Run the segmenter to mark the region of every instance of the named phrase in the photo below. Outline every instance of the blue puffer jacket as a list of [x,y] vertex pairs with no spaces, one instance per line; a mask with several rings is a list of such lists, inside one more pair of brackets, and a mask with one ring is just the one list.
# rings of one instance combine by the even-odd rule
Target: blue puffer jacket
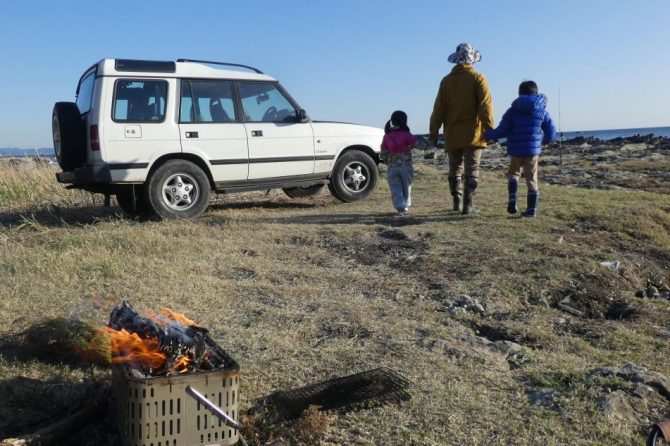
[[556,137],[556,129],[550,115],[546,110],[546,96],[541,95],[521,95],[513,102],[511,107],[505,112],[499,125],[496,129],[487,130],[484,135],[486,140],[496,140],[500,138],[507,138],[507,153],[511,156],[525,157],[539,155],[541,151],[542,145],[550,143]]

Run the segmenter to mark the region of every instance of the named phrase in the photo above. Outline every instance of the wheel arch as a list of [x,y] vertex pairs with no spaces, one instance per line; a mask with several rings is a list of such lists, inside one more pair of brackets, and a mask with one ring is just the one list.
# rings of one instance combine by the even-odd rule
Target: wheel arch
[[357,150],[367,154],[371,157],[376,164],[380,164],[379,154],[372,149],[368,146],[364,145],[353,145],[347,147],[340,152],[337,157],[335,161],[345,154],[345,153]]
[[156,170],[167,161],[172,160],[183,160],[191,162],[201,168],[206,175],[213,189],[215,186],[212,173],[207,162],[199,156],[191,153],[172,153],[170,154],[163,155],[153,162],[147,176],[147,181]]

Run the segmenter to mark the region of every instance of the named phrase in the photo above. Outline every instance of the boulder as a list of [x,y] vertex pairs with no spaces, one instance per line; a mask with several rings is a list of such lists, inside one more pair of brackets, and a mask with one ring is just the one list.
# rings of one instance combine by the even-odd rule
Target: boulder
[[637,414],[630,404],[628,396],[625,391],[618,390],[609,394],[599,397],[596,401],[597,406],[601,409],[606,417],[611,421],[627,423],[638,423],[638,418]]

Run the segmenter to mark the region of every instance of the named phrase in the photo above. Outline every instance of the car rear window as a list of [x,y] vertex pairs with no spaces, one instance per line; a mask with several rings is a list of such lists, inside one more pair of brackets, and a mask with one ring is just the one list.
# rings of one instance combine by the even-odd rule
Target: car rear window
[[165,117],[168,86],[166,81],[142,80],[123,79],[116,82],[114,99],[113,120],[117,122],[146,122],[150,123],[163,122]]

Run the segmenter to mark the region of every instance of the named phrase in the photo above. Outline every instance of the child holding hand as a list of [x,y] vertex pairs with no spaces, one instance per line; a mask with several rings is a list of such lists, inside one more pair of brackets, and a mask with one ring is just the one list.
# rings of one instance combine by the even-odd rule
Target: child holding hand
[[519,86],[519,96],[505,113],[498,127],[485,131],[484,136],[486,140],[496,140],[500,138],[507,138],[507,152],[510,157],[510,163],[508,171],[508,204],[507,211],[511,214],[517,213],[517,197],[518,183],[522,170],[527,184],[527,209],[522,213],[523,217],[536,218],[539,198],[538,179],[538,160],[543,146],[550,143],[555,137],[556,129],[549,113],[546,109],[547,98],[544,94],[539,94],[537,84],[532,81],[524,81]]

